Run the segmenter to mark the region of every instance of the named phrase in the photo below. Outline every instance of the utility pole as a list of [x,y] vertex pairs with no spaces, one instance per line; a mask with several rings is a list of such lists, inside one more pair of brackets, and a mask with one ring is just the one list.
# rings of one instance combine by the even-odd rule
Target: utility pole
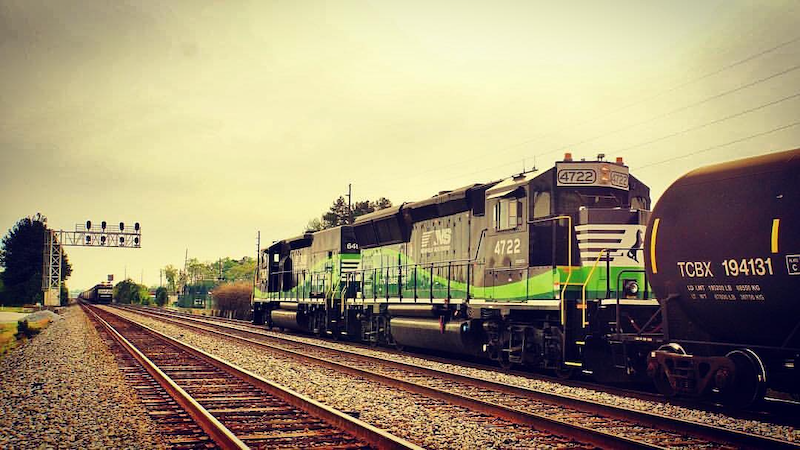
[[251,306],[254,300],[255,294],[255,289],[257,285],[258,281],[259,268],[260,262],[260,229],[257,233],[256,262],[253,279],[253,288],[251,291]]
[[348,195],[347,193],[348,201],[348,220],[349,224],[353,224],[353,217],[351,204],[352,194],[352,185],[350,182],[348,185]]

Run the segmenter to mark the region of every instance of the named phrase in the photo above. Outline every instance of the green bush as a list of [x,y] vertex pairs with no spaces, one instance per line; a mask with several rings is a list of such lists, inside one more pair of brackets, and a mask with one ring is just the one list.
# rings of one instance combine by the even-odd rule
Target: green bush
[[168,294],[167,289],[163,287],[159,287],[156,291],[155,298],[155,302],[157,306],[161,307],[167,304],[168,300]]

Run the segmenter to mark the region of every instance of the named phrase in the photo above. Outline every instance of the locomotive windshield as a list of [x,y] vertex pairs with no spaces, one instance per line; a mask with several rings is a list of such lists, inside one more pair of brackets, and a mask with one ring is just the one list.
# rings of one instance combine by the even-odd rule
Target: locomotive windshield
[[558,208],[560,214],[569,214],[577,212],[581,207],[592,208],[609,208],[626,207],[631,206],[627,204],[628,192],[610,188],[582,188],[580,189],[561,190],[558,194]]

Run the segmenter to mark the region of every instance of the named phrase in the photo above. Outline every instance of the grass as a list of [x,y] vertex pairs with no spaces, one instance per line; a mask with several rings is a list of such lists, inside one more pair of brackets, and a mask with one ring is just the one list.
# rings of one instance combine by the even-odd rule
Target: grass
[[48,319],[44,319],[37,321],[23,321],[8,323],[0,323],[0,358],[15,348],[21,343],[37,334],[46,328],[52,322]]
[[5,306],[4,306],[0,305],[0,312],[11,312],[22,313],[33,312],[36,310],[35,309],[28,307]]
[[17,339],[18,325],[17,323],[0,323],[0,357],[16,347],[18,343]]

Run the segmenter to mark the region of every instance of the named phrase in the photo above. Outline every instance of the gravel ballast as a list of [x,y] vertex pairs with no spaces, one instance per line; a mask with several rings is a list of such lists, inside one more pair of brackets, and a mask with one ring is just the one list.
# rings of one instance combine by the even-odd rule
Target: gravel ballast
[[507,422],[422,396],[318,366],[310,365],[282,355],[271,355],[263,349],[238,341],[210,336],[130,312],[115,309],[113,312],[129,318],[208,352],[342,411],[356,415],[363,420],[426,448],[447,449],[479,448],[486,449],[559,448],[575,447],[576,443]]
[[153,431],[153,425],[132,389],[126,385],[115,359],[78,306],[61,309],[62,314],[48,328],[0,361],[0,448],[38,449],[43,448],[73,449],[78,448],[102,449],[109,448],[144,449],[163,448],[160,439]]

